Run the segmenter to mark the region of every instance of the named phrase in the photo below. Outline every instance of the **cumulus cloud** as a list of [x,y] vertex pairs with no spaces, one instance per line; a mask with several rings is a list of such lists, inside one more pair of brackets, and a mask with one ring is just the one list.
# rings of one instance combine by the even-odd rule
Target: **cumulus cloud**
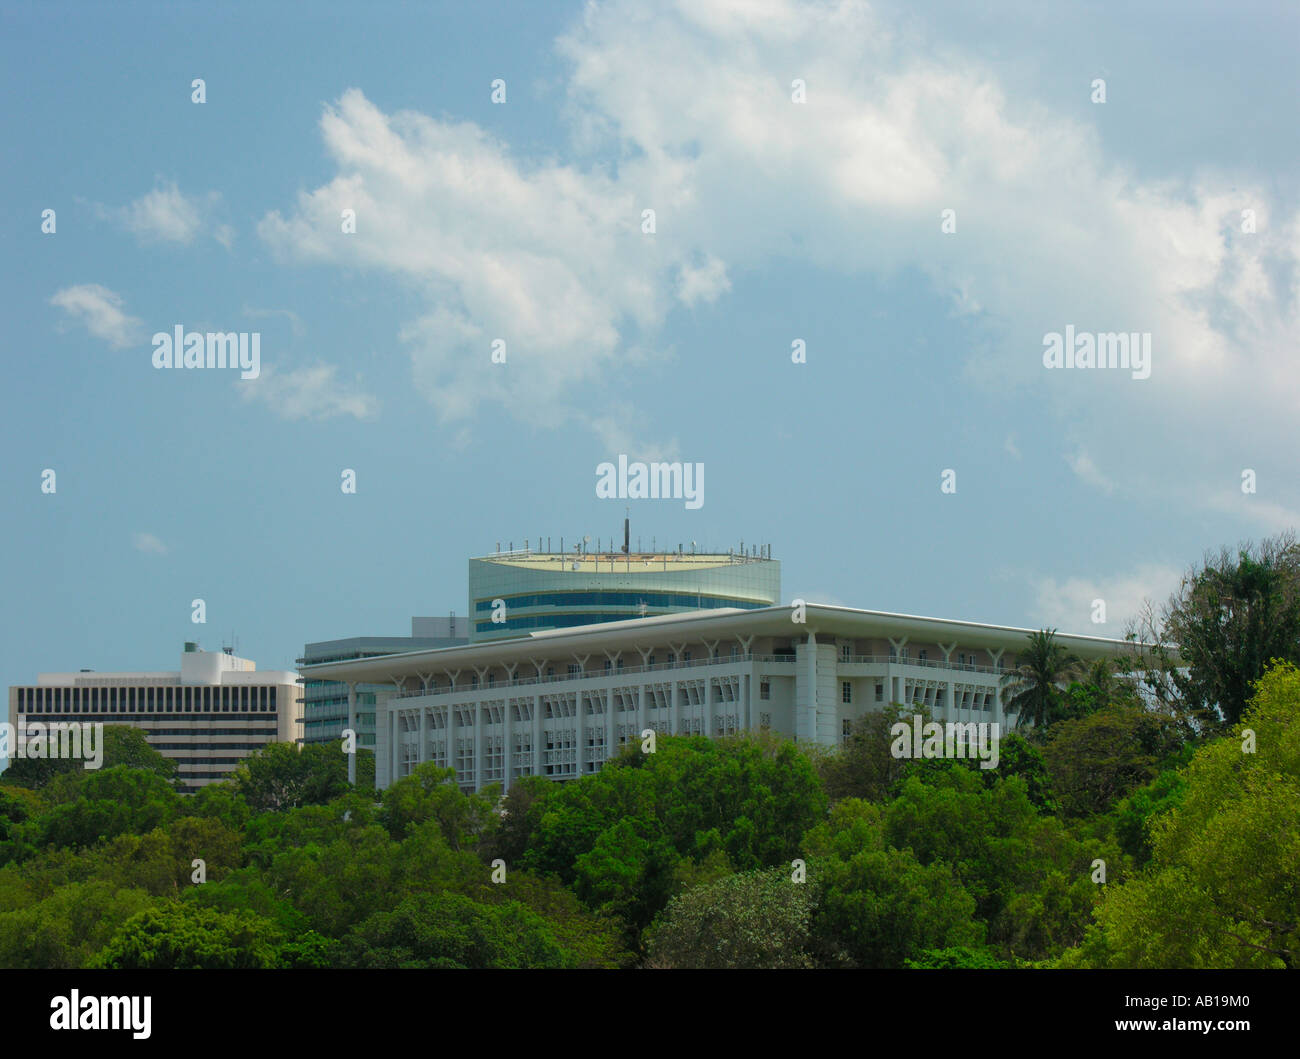
[[263,365],[258,379],[241,381],[239,391],[245,400],[262,403],[281,418],[292,421],[304,419],[320,420],[346,415],[365,420],[375,415],[380,407],[377,398],[363,391],[358,381],[350,385],[337,380],[337,366],[321,363],[281,373]]
[[[445,419],[468,418],[485,398],[502,401],[521,414],[559,404],[568,387],[597,377],[619,354],[622,325],[659,321],[666,300],[653,275],[657,264],[652,241],[641,235],[639,205],[632,192],[604,174],[550,162],[525,166],[512,157],[507,147],[473,125],[443,122],[412,111],[386,115],[355,88],[326,110],[320,126],[327,150],[341,171],[331,183],[301,195],[288,217],[272,211],[257,231],[284,258],[367,266],[399,275],[425,293],[430,311],[402,326],[398,338],[411,356],[416,384]],[[491,371],[491,341],[505,340],[510,371]],[[356,234],[340,235],[339,218],[343,209],[356,210]]]
[[115,292],[99,284],[84,284],[63,288],[50,297],[50,303],[65,312],[70,320],[85,327],[95,337],[105,340],[115,350],[135,344],[141,334],[142,321],[123,312],[123,298]]
[[100,215],[116,221],[136,236],[143,243],[171,242],[186,245],[192,244],[197,236],[208,230],[214,239],[229,250],[235,234],[230,225],[215,222],[213,214],[222,196],[214,191],[200,196],[186,196],[174,182],[164,182],[126,206],[116,209],[96,207]]
[[638,422],[635,406],[619,403],[610,408],[608,414],[584,417],[584,423],[595,436],[601,450],[609,459],[623,453],[633,459],[652,461],[671,461],[680,459],[680,448],[676,436],[665,442],[656,441],[644,436],[641,432],[630,429],[628,424]]
[[[1300,380],[1289,364],[1300,323],[1300,217],[1283,215],[1247,174],[1166,182],[1144,179],[1105,152],[1093,128],[1006,89],[984,58],[945,46],[943,58],[854,0],[694,0],[663,11],[649,33],[639,1],[587,5],[556,48],[567,69],[564,111],[574,133],[569,158],[531,159],[474,125],[407,111],[387,114],[354,88],[325,109],[319,127],[336,175],[260,223],[259,234],[283,259],[368,267],[399,277],[424,299],[424,310],[394,329],[412,361],[415,384],[445,420],[468,423],[485,400],[541,424],[561,422],[587,387],[628,377],[628,349],[647,340],[675,307],[726,298],[734,275],[795,261],[846,274],[914,272],[948,295],[969,339],[937,354],[932,370],[995,394],[1040,397],[1055,414],[1076,475],[1122,495],[1175,495],[1204,510],[1207,480],[1224,480],[1240,447],[1281,481]],[[1134,381],[1127,371],[1045,371],[1042,336],[1072,325],[1079,331],[1151,333],[1152,378]],[[1164,452],[1172,441],[1180,449],[1181,482],[1157,459],[1134,460],[1133,452]],[[510,371],[491,371],[490,342],[507,341]],[[1300,508],[1300,485],[1289,483],[1269,502]],[[338,217],[344,208],[357,210],[357,234],[341,236]],[[656,235],[639,230],[643,208],[656,209]],[[1243,232],[1241,210],[1255,209],[1257,232]],[[792,101],[793,79],[806,82],[806,103]],[[941,233],[941,216],[955,210],[956,231]]]
[[[1129,572],[1088,578],[1080,577],[1058,580],[1050,577],[1033,580],[1033,615],[1042,627],[1054,627],[1066,632],[1119,639],[1123,637],[1128,622],[1137,617],[1146,599],[1159,606],[1179,587],[1183,574],[1182,570],[1165,564],[1149,563],[1139,565]],[[1092,620],[1094,600],[1104,601],[1106,622],[1099,625]]]
[[723,294],[731,290],[731,284],[727,276],[725,264],[719,259],[709,256],[698,268],[686,263],[680,267],[677,295],[688,307],[700,301],[708,303],[714,302]]

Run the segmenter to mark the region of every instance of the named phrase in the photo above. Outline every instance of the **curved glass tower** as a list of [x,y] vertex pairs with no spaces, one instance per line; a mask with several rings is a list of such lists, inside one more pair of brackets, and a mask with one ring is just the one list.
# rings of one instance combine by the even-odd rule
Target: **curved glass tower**
[[469,611],[471,643],[504,639],[547,629],[555,629],[704,609],[730,608],[753,609],[780,604],[780,567],[778,561],[757,555],[617,552],[569,554],[525,551],[503,552],[469,560]]

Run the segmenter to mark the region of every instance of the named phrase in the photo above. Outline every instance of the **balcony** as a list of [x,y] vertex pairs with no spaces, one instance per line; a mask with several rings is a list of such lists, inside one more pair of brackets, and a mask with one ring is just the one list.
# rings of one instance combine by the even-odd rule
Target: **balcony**
[[902,659],[887,655],[861,655],[839,656],[836,662],[840,664],[886,664],[900,666],[910,666],[941,669],[951,671],[972,672],[999,675],[1008,671],[1003,667],[997,666],[978,665],[973,663],[946,663],[942,660],[907,657]]
[[589,670],[573,676],[565,675],[523,677],[510,680],[497,680],[493,685],[479,684],[476,688],[464,683],[454,689],[444,686],[429,690],[407,690],[396,693],[393,697],[397,699],[459,693],[468,691],[493,692],[504,689],[553,683],[563,683],[575,680],[616,680],[625,676],[750,662],[794,664],[794,656],[741,654],[733,656],[727,655],[714,658],[694,658],[681,661],[629,666],[618,668]]

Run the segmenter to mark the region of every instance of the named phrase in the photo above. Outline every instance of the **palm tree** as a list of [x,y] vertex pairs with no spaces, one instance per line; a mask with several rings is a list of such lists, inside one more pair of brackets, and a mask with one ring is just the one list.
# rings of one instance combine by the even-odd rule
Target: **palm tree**
[[1030,722],[1040,729],[1054,720],[1057,710],[1058,688],[1076,675],[1080,667],[1080,660],[1055,639],[1056,629],[1048,629],[1030,633],[1028,647],[1021,653],[1017,667],[1002,677],[1003,699],[1006,711],[1018,713],[1016,728]]
[[1084,681],[1097,689],[1099,703],[1103,706],[1108,706],[1114,701],[1120,689],[1113,665],[1109,658],[1103,656],[1094,660],[1088,668]]

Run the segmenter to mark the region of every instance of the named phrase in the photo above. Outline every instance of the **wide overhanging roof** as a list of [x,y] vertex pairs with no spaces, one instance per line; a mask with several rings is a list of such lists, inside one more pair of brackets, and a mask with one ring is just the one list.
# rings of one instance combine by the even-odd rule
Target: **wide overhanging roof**
[[[792,623],[793,606],[778,606],[755,609],[717,608],[542,631],[471,645],[422,650],[357,660],[321,663],[302,667],[302,676],[320,679],[385,681],[391,677],[412,676],[446,668],[527,661],[628,646],[631,639],[640,647],[670,646],[685,639],[739,636],[849,636],[905,636],[930,642],[957,642],[964,648],[1018,648],[1025,637],[1038,630],[806,603],[804,624]],[[1085,658],[1112,656],[1134,646],[1127,641],[1057,632],[1056,640],[1068,650]]]

